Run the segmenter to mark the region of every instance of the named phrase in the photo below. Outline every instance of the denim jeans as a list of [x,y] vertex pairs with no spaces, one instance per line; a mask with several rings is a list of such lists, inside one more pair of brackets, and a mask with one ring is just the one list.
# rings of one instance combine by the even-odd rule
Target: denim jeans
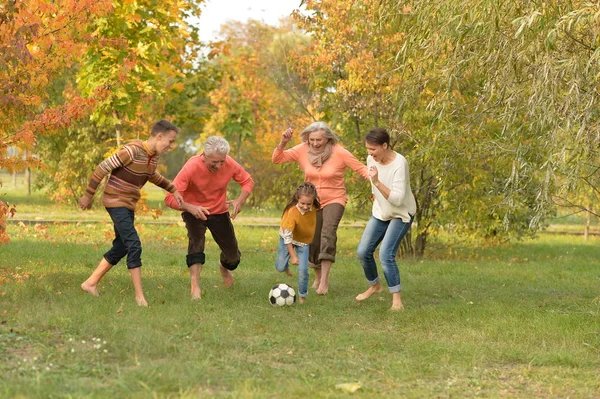
[[389,221],[383,221],[371,216],[364,231],[357,250],[358,256],[363,267],[365,275],[371,286],[380,281],[377,270],[377,266],[373,255],[375,250],[380,243],[379,256],[390,293],[401,292],[400,274],[396,260],[396,255],[400,242],[410,228],[411,223],[406,223],[399,219],[393,219]]
[[124,207],[118,207],[116,208],[106,208],[114,224],[115,239],[113,240],[112,247],[109,251],[104,254],[104,257],[108,263],[114,266],[127,254],[127,264],[128,270],[142,266],[141,258],[142,248],[140,239],[134,225],[134,211],[128,209]]
[[[298,292],[300,297],[306,297],[308,294],[308,285],[309,277],[308,268],[309,246],[301,246],[293,245],[294,248],[299,261],[298,270]],[[283,240],[280,236],[279,244],[275,266],[279,272],[283,272],[287,270],[289,266],[290,255],[287,247]]]

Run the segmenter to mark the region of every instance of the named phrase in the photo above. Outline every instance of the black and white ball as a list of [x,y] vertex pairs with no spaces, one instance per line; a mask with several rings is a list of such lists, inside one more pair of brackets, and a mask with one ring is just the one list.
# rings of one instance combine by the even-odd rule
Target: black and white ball
[[272,305],[277,306],[288,306],[294,304],[296,301],[296,294],[294,289],[286,284],[282,283],[274,286],[270,291],[269,296],[269,300]]

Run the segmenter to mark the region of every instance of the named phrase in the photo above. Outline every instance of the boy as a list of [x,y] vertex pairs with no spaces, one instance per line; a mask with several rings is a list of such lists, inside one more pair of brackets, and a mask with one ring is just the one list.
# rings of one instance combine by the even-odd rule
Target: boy
[[134,211],[140,196],[140,189],[148,181],[172,193],[176,200],[181,204],[183,199],[172,182],[162,176],[156,171],[159,155],[167,152],[174,144],[179,128],[165,120],[160,120],[153,125],[150,135],[146,141],[136,140],[122,147],[117,153],[100,163],[94,172],[87,187],[86,192],[79,201],[79,206],[83,209],[89,209],[98,186],[104,177],[111,174],[104,189],[103,203],[114,224],[115,237],[111,249],[104,254],[103,258],[95,270],[86,281],[81,284],[83,291],[95,296],[99,296],[97,285],[103,276],[127,254],[127,262],[134,288],[136,301],[139,306],[148,306],[142,289],[141,272],[141,257],[142,249],[140,240],[134,225]]

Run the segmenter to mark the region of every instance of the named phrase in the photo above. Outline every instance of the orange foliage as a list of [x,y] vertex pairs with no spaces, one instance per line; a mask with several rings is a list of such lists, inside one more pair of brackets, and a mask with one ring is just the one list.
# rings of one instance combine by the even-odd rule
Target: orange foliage
[[[36,136],[68,127],[73,121],[87,115],[95,105],[96,99],[75,97],[68,100],[59,107],[47,108],[48,88],[63,69],[73,65],[83,53],[89,38],[86,28],[91,20],[109,12],[112,8],[112,0],[7,0],[0,7],[0,168],[6,168],[12,171],[38,165],[39,161],[6,156],[8,147],[31,149],[36,145]],[[0,209],[0,226],[4,226],[5,220],[10,212],[3,203]],[[0,232],[0,244],[8,240],[3,228]],[[103,96],[101,89],[96,95]]]

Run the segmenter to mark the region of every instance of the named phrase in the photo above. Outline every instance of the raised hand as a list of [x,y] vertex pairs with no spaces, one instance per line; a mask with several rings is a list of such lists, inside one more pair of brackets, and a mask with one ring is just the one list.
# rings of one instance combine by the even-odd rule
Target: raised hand
[[282,133],[281,140],[280,144],[284,146],[290,141],[293,135],[293,130],[292,128],[288,128]]

